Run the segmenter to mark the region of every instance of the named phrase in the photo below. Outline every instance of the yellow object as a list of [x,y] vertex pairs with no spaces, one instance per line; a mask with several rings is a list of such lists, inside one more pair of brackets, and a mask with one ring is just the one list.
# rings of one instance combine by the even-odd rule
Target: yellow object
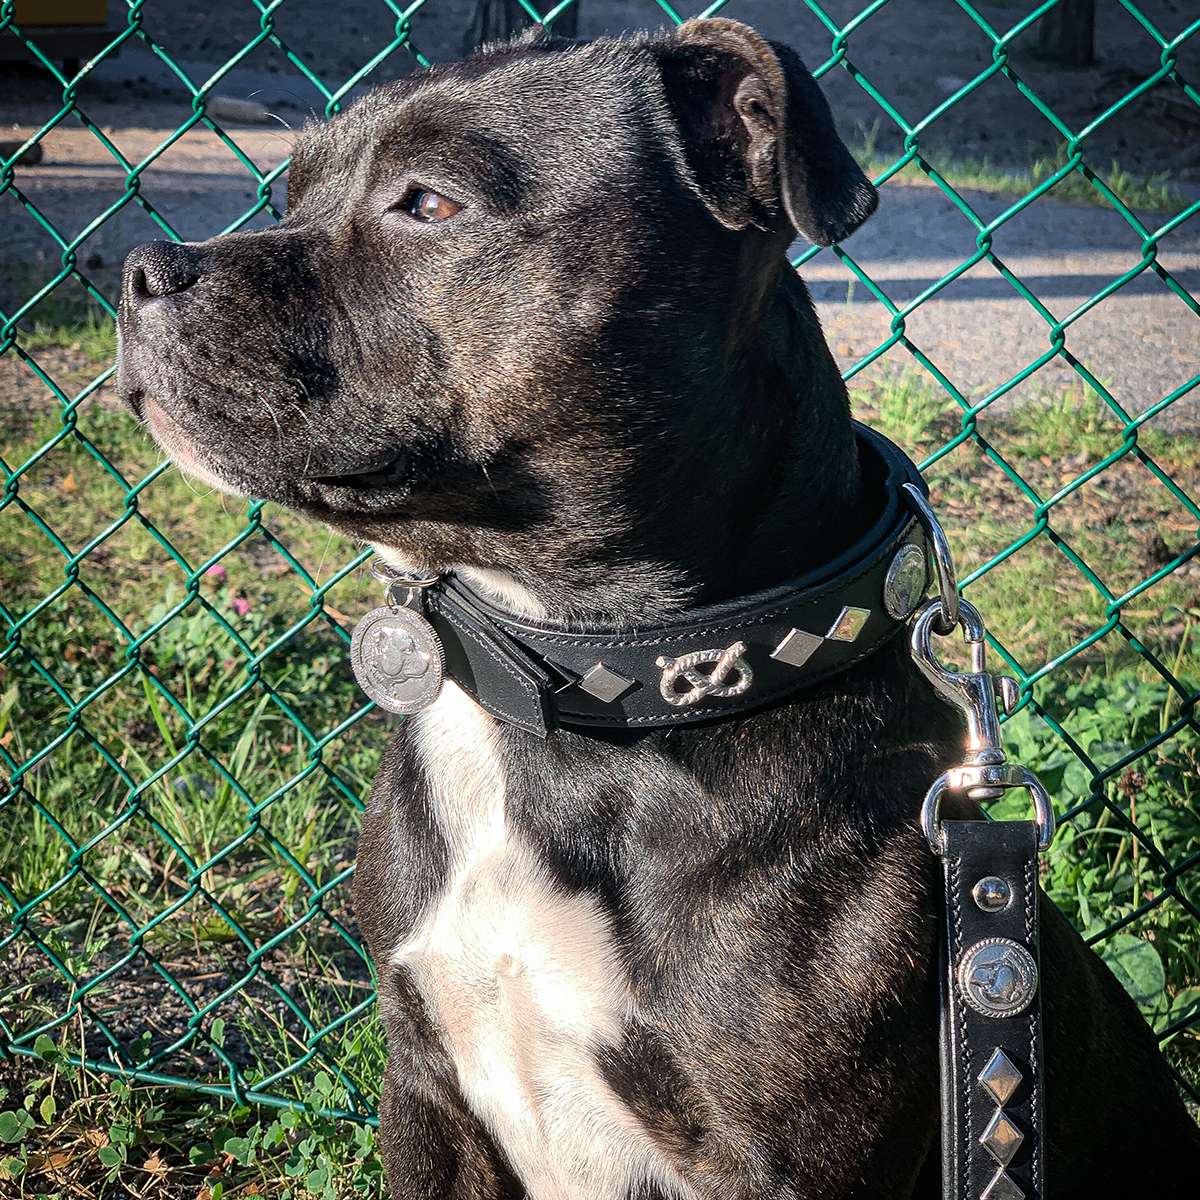
[[106,0],[16,0],[15,11],[16,23],[20,26],[105,26],[107,19]]

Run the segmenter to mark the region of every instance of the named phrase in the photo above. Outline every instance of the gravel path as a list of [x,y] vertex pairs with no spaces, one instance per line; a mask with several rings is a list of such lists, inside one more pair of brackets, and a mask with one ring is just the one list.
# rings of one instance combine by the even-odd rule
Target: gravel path
[[[1200,318],[1154,274],[1146,270],[1066,329],[1066,348],[1132,412],[1139,412],[1200,376]],[[1049,324],[991,265],[983,261],[916,309],[905,323],[906,333],[965,394],[979,398],[1008,380],[1050,348]],[[1043,199],[998,229],[992,247],[1004,265],[1036,295],[1057,321],[1067,319],[1080,305],[1141,261],[1140,239],[1114,209]],[[876,216],[845,244],[846,251],[901,309],[973,254],[976,232],[944,193],[932,186],[886,186]],[[890,336],[890,314],[850,272],[827,250],[801,269],[815,297],[831,345],[844,369]],[[1159,243],[1158,260],[1193,297],[1200,296],[1200,218],[1193,218]],[[1076,376],[1059,358],[1003,399],[1005,404],[1062,387]],[[1173,428],[1200,429],[1199,385],[1158,420]],[[1015,198],[979,192],[962,193],[984,221],[1001,214]],[[886,356],[886,363],[903,366],[914,361],[907,350],[898,345]],[[1167,218],[1145,215],[1143,219],[1152,230]]]

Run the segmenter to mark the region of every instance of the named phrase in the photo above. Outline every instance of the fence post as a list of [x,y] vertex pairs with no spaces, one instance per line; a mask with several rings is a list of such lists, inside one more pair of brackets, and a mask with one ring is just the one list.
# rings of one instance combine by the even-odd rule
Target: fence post
[[[476,0],[471,21],[464,35],[462,46],[464,55],[472,54],[482,44],[509,39],[531,24],[531,19],[517,0]],[[579,0],[577,0],[552,22],[553,32],[558,36],[573,38],[577,36]]]
[[1095,0],[1063,0],[1040,19],[1038,43],[1040,54],[1054,62],[1074,66],[1089,65],[1094,59],[1094,32]]

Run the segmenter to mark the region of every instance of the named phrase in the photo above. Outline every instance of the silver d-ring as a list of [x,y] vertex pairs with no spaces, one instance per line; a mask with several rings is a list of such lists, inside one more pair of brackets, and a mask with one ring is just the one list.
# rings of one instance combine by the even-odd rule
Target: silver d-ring
[[369,568],[370,573],[373,578],[392,587],[399,585],[411,589],[422,590],[439,583],[440,576],[434,575],[415,577],[408,575],[387,563],[382,558],[375,558]]
[[908,497],[910,505],[918,515],[931,543],[938,580],[941,609],[941,620],[937,631],[944,636],[952,632],[959,622],[959,594],[950,545],[936,515],[919,488],[911,483],[904,483],[903,488]]
[[[1037,847],[1039,852],[1045,852],[1051,845],[1056,829],[1056,820],[1051,799],[1044,786],[1034,773],[1020,766],[1001,763],[976,769],[977,773],[991,775],[990,781],[1001,791],[1020,787],[1028,792],[1033,803],[1038,839]],[[940,855],[943,849],[940,828],[940,805],[945,794],[962,784],[962,776],[973,769],[969,767],[960,767],[944,773],[931,786],[925,797],[920,814],[921,827],[934,853]]]

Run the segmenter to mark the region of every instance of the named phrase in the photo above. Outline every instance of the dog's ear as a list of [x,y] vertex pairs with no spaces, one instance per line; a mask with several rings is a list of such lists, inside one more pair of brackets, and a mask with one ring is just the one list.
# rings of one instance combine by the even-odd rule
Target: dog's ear
[[657,53],[666,95],[681,134],[686,158],[702,198],[717,219],[730,229],[781,230],[784,221],[817,245],[828,245],[849,236],[875,209],[878,196],[839,137],[826,100],[797,53],[788,47],[767,41],[750,28],[730,19],[691,20],[679,27]]

